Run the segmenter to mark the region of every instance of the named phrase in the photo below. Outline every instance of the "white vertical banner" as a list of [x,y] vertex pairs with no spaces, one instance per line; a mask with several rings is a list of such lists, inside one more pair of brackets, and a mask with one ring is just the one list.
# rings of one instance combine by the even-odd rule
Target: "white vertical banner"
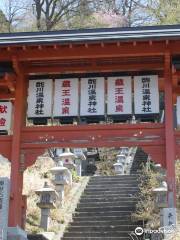
[[177,101],[176,110],[177,122],[177,126],[180,127],[180,96],[177,96]]
[[61,117],[66,116],[64,117],[71,116],[78,116],[79,95],[78,94],[78,79],[56,79],[55,81],[55,85],[54,104],[54,109],[53,113],[54,117]]
[[159,113],[159,95],[158,80],[158,76],[156,75],[151,75],[147,76],[135,76],[134,79],[134,98],[135,110],[135,114],[148,114]]
[[5,178],[0,178],[0,239],[5,240],[7,240],[8,222],[9,206],[10,186],[10,181],[9,179],[4,177]]
[[27,114],[29,118],[42,117],[51,117],[52,113],[52,100],[53,86],[53,82],[51,79],[48,79],[44,80],[30,80],[29,82],[28,97],[27,102],[28,100],[28,109]]
[[12,115],[12,103],[10,102],[0,102],[0,130],[7,130],[7,131],[11,129]]
[[105,96],[104,85],[104,78],[102,77],[94,77],[90,78],[82,78],[81,81],[81,94],[80,111],[80,115],[83,116],[89,116],[104,115],[105,111],[105,99],[104,94]]
[[107,101],[108,99],[107,106],[107,114],[112,115],[127,114],[131,114],[132,112],[132,81],[131,77],[110,77],[108,78],[108,82]]

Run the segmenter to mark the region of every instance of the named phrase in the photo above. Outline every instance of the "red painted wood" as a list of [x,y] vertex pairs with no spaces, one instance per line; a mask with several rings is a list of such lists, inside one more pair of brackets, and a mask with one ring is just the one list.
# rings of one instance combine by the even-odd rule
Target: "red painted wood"
[[101,66],[97,66],[95,62],[94,64],[90,62],[89,65],[81,66],[79,65],[75,66],[71,66],[73,65],[69,63],[69,64],[70,65],[65,67],[60,64],[56,64],[56,66],[51,66],[47,64],[48,65],[42,66],[32,66],[29,64],[26,68],[26,72],[27,74],[32,73],[39,73],[43,74],[50,73],[58,74],[59,72],[64,73],[78,73],[97,72],[112,72],[119,71],[119,68],[122,72],[125,71],[139,71],[139,69],[142,71],[150,71],[153,69],[158,71],[163,70],[163,64],[161,63],[143,63],[143,62],[140,64],[135,63],[133,64],[116,64]]
[[11,160],[11,150],[12,140],[12,136],[0,136],[0,154],[4,157],[8,159],[10,162]]
[[[171,61],[171,57],[169,53],[166,53],[165,58],[165,67],[164,71],[165,75],[165,83],[164,81],[165,87],[165,132],[166,152],[166,164],[167,174],[168,194],[168,206],[170,207],[174,207],[176,203],[176,196],[175,175],[175,139],[174,135],[173,116],[173,95],[172,80]],[[172,201],[172,192],[174,196],[173,203]]]
[[87,49],[83,44],[74,44],[74,48],[69,48],[69,45],[61,45],[56,49],[54,49],[53,44],[49,46],[45,46],[39,49],[37,45],[31,47],[29,46],[25,52],[21,47],[13,46],[9,52],[5,47],[1,52],[0,59],[6,61],[11,60],[12,56],[15,54],[20,61],[42,60],[44,61],[48,60],[69,59],[78,59],[93,58],[95,59],[105,57],[112,57],[143,56],[163,56],[166,48],[166,44],[165,41],[155,41],[151,47],[148,41],[146,42],[139,42],[135,48],[132,44],[132,42],[127,42],[123,43],[118,47],[116,43],[107,43],[104,48],[100,47],[98,43],[96,44],[89,44]]
[[11,158],[11,196],[10,205],[9,222],[9,226],[14,227],[18,225],[21,226],[22,222],[22,204],[23,200],[22,198],[23,178],[23,174],[20,170],[21,166],[20,163],[21,151],[20,147],[21,137],[21,129],[24,122],[23,123],[24,115],[24,103],[23,99],[26,99],[25,90],[25,80],[23,75],[18,73],[17,77],[16,86],[15,98],[14,109],[13,133],[12,139]]

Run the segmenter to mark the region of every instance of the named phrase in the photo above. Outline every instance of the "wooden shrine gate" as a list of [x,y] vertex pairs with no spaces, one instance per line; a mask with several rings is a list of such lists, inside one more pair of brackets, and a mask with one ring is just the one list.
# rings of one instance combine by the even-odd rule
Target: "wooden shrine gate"
[[[23,173],[25,169],[35,163],[37,156],[41,155],[47,148],[78,147],[106,147],[139,146],[150,155],[155,162],[160,163],[167,169],[168,197],[168,203],[169,207],[175,207],[175,161],[180,155],[180,131],[174,128],[173,117],[173,104],[175,104],[177,95],[180,94],[180,73],[178,69],[178,65],[173,62],[180,54],[180,27],[176,26],[171,28],[167,27],[153,27],[129,29],[103,29],[75,31],[67,31],[47,33],[29,33],[0,35],[0,68],[1,72],[0,87],[0,100],[4,100],[12,101],[14,109],[13,116],[13,124],[12,131],[7,135],[0,135],[0,153],[5,157],[9,159],[11,163],[11,191],[9,225],[14,226],[18,225],[23,227],[23,213],[25,206],[24,196],[22,196],[23,180]],[[159,83],[159,91],[164,92],[164,101],[165,119],[164,123],[157,123],[117,124],[75,125],[53,126],[26,126],[27,93],[28,85],[28,80],[33,77],[48,76],[52,78],[59,73],[64,74],[76,74],[99,73],[107,74],[117,72],[120,74],[157,74]]]

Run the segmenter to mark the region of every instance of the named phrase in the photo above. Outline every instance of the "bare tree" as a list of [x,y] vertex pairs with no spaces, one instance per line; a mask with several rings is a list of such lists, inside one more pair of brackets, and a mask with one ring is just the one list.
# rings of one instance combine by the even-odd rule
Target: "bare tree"
[[25,1],[13,0],[4,0],[6,1],[2,2],[3,8],[3,10],[6,16],[8,25],[8,32],[12,32],[20,22],[21,22],[25,15],[26,5],[25,6]]
[[104,11],[108,12],[108,11],[113,13],[114,14],[119,15],[125,17],[125,18],[127,22],[127,26],[132,26],[137,24],[135,23],[141,19],[142,21],[143,19],[143,14],[141,14],[142,9],[144,0],[107,0],[101,1],[101,0],[97,2],[101,3],[98,5],[97,3],[97,5],[100,9],[104,9]]
[[70,18],[76,10],[79,5],[79,0],[33,0],[33,4],[35,8],[36,16],[36,21],[37,29],[41,31],[44,30],[52,30],[64,17],[68,15]]

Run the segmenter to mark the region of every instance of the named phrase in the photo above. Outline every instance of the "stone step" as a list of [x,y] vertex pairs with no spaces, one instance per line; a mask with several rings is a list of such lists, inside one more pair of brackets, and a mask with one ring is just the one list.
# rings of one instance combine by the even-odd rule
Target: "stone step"
[[118,193],[117,194],[115,193],[111,195],[108,195],[108,194],[104,196],[105,195],[99,195],[101,196],[95,195],[87,195],[83,194],[81,198],[81,200],[88,199],[108,199],[106,200],[110,199],[114,200],[119,199],[123,199],[121,200],[129,198],[130,199],[135,199],[137,198],[137,194],[125,193],[126,194]]
[[76,208],[76,212],[88,212],[92,213],[94,212],[98,214],[98,213],[103,211],[107,212],[124,211],[133,211],[137,208],[134,206],[110,206],[106,207],[100,206],[102,207],[98,206],[100,207],[78,207]]
[[138,174],[133,174],[129,175],[123,174],[123,175],[107,176],[95,176],[91,177],[90,181],[119,181],[123,180],[122,181],[126,179],[127,180],[132,181],[130,180],[135,180],[139,177]]
[[113,184],[114,183],[104,184],[106,183],[101,184],[97,183],[98,184],[88,184],[86,188],[86,189],[89,188],[99,189],[104,188],[102,189],[107,188],[115,188],[115,187],[119,188],[126,187],[124,188],[129,187],[134,187],[138,188],[138,187],[140,183],[129,183],[125,182],[127,183],[120,183],[122,184],[117,183]]
[[103,217],[107,217],[111,216],[116,217],[121,217],[130,216],[132,212],[129,210],[127,211],[116,211],[106,212],[104,211],[98,212],[98,215],[97,212],[75,212],[73,216],[76,217],[91,217],[91,216],[95,217],[99,216]]
[[135,191],[139,190],[139,188],[135,186],[136,187],[128,186],[120,186],[122,187],[111,186],[107,187],[105,186],[100,188],[92,187],[87,187],[85,191],[84,192],[90,191],[97,192],[95,191],[99,192],[114,191],[120,191],[118,190],[122,191],[137,190]]
[[131,181],[134,180],[138,180],[136,179],[140,176],[137,174],[133,174],[135,175],[126,175],[110,176],[100,176],[92,177],[90,180],[90,182],[97,181],[95,182],[102,181],[120,181],[127,180]]
[[82,196],[79,203],[84,203],[88,202],[86,203],[102,202],[116,202],[118,201],[123,202],[130,201],[128,202],[136,201],[138,200],[137,196],[131,195],[129,194],[125,195],[121,195],[121,197],[118,193],[118,195],[108,196],[97,196],[99,197],[93,196]]
[[129,218],[129,220],[120,219],[122,220],[116,220],[102,221],[98,221],[94,220],[90,221],[88,219],[85,221],[77,221],[77,220],[74,222],[70,223],[70,226],[112,226],[110,225],[115,226],[124,226],[128,225],[131,226],[131,225],[133,226],[142,225],[142,222],[138,221],[140,222],[131,222]]
[[124,206],[128,207],[128,206],[130,207],[135,206],[138,201],[134,202],[136,201],[129,201],[127,198],[127,201],[121,202],[121,201],[105,202],[98,202],[84,203],[80,202],[77,206],[78,208],[91,207],[89,208],[94,207],[105,207],[120,206]]
[[128,237],[123,237],[125,236],[121,237],[77,237],[73,236],[75,237],[64,237],[60,239],[65,240],[130,240],[130,238]]
[[113,183],[115,182],[112,183],[111,181],[109,182],[98,183],[96,182],[92,183],[88,183],[87,187],[96,187],[111,186],[118,186],[116,187],[120,186],[118,187],[125,186],[138,186],[140,182],[136,182],[138,181],[134,182],[135,181],[130,182],[127,181],[121,182],[122,181],[118,182]]
[[120,231],[118,232],[128,231],[130,232],[135,230],[137,226],[138,225],[121,225],[115,226],[111,224],[112,225],[106,226],[71,226],[66,230],[70,232],[82,233],[85,232],[83,233],[91,232],[93,233],[98,232],[102,232],[100,233],[113,231],[115,232]]
[[86,223],[88,221],[92,221],[90,222],[97,221],[113,221],[111,222],[118,221],[122,221],[126,222],[126,221],[130,222],[132,221],[131,218],[131,214],[127,213],[129,214],[122,216],[123,215],[115,216],[98,216],[100,215],[96,216],[74,216],[73,219],[74,222],[82,222]]
[[114,189],[110,190],[100,191],[89,190],[85,190],[83,194],[83,196],[86,195],[94,195],[101,196],[99,195],[103,196],[102,195],[108,196],[112,194],[116,194],[116,195],[120,194],[119,195],[125,194],[129,195],[127,194],[134,194],[138,192],[138,190],[136,189],[129,188],[127,189],[122,189],[112,190]]
[[101,181],[97,182],[89,182],[87,186],[88,187],[94,187],[98,186],[96,187],[111,186],[109,185],[114,186],[137,186],[141,183],[137,181],[132,180],[134,181],[119,181],[113,182],[109,181],[109,182],[106,181],[102,182],[104,181],[99,182]]
[[87,237],[103,237],[104,240],[104,237],[121,237],[123,239],[127,238],[129,235],[129,231],[116,231],[116,232],[112,230],[113,231],[97,232],[85,232],[87,233],[81,232],[76,232],[70,231],[72,232],[66,232],[64,233],[64,237],[62,238],[67,237],[73,237],[71,238],[75,239],[75,237],[82,237],[87,239]]
[[[111,175],[109,176],[103,175],[105,176],[99,175],[95,175],[97,176],[92,176],[92,178],[90,179],[97,178],[117,178],[122,176],[117,175],[119,176],[115,175]],[[124,176],[129,177],[136,177],[136,175],[127,174]]]
[[83,195],[82,199],[87,198],[92,198],[90,199],[99,198],[104,198],[102,197],[106,198],[108,197],[109,199],[112,195],[112,198],[117,197],[132,198],[130,199],[134,198],[138,198],[138,193],[123,193],[125,194],[119,193],[115,193],[111,194],[113,193],[108,194],[108,192],[106,195],[95,193],[97,194],[83,194]]

